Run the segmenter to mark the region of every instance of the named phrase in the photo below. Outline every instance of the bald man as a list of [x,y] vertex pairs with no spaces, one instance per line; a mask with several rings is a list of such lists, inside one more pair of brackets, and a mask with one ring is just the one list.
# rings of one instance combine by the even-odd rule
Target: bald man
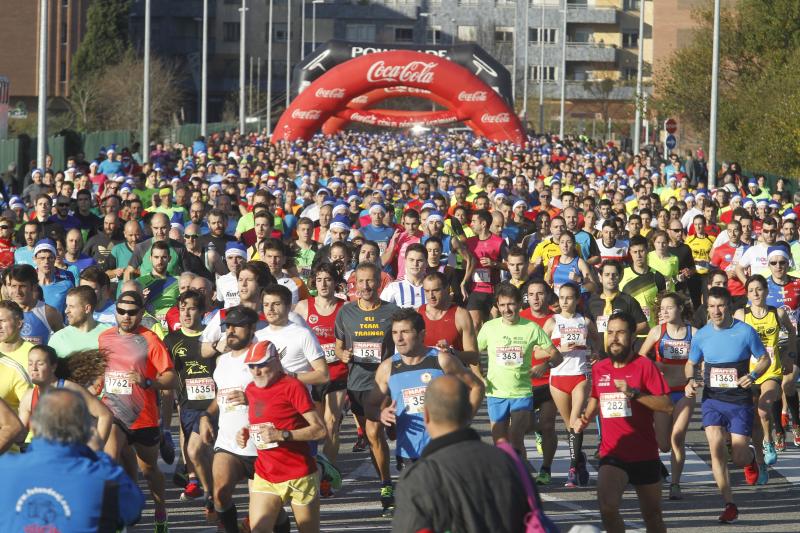
[[[515,465],[504,451],[481,441],[479,434],[469,427],[472,411],[467,388],[457,377],[446,375],[433,380],[427,387],[424,406],[424,421],[431,438],[420,459],[403,473],[395,493],[396,503],[392,531],[396,533],[410,533],[425,529],[436,531],[458,530],[463,533],[508,533],[520,531],[529,508],[525,491]],[[491,492],[484,489],[489,484],[494,488]],[[463,478],[473,480],[468,484],[462,483]]]
[[134,252],[135,248],[142,236],[142,231],[138,221],[129,221],[125,223],[123,230],[123,241],[113,246],[111,250],[111,257],[113,258],[114,268],[106,271],[110,279],[121,279],[128,266]]
[[154,242],[166,241],[170,248],[170,258],[167,268],[167,274],[174,276],[179,275],[183,269],[182,258],[186,252],[184,244],[174,239],[169,238],[169,233],[171,226],[169,218],[164,213],[154,213],[150,221],[150,228],[152,237],[136,245],[124,275],[126,280],[149,274],[152,270],[152,264],[150,260],[150,250]]
[[118,268],[116,263],[110,254],[114,246],[123,241],[123,233],[120,227],[120,220],[117,214],[111,213],[103,217],[102,226],[102,231],[89,238],[83,249],[83,253],[94,259],[99,266],[105,270]]

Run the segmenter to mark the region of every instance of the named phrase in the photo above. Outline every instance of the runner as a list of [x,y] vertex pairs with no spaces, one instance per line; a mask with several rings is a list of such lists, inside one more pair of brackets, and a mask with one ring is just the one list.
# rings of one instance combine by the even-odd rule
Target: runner
[[696,405],[695,398],[686,396],[684,371],[692,339],[698,330],[688,322],[689,306],[684,297],[673,292],[659,294],[658,304],[660,324],[651,328],[639,351],[643,356],[652,358],[658,368],[663,374],[669,388],[669,395],[674,407],[672,413],[655,412],[654,416],[657,442],[661,451],[671,450],[670,488],[669,500],[682,500],[680,483],[685,462],[685,440],[691,418]]
[[[697,385],[695,377],[696,367],[703,361],[703,380],[702,419],[712,458],[712,472],[725,504],[723,511],[719,518],[720,523],[731,523],[738,519],[738,508],[734,502],[729,479],[724,435],[729,432],[731,439],[731,458],[735,466],[745,467],[745,479],[749,485],[767,483],[768,473],[765,465],[759,465],[755,448],[749,443],[754,417],[751,391],[746,390],[769,368],[770,359],[756,331],[751,326],[733,318],[730,312],[731,297],[726,288],[709,288],[708,301],[709,323],[698,331],[691,344],[689,356],[685,368],[686,385],[685,389],[686,397],[695,397]],[[757,358],[758,362],[754,370],[747,373],[751,357]]]
[[20,307],[16,302],[9,300],[0,300],[0,353],[15,361],[25,368],[27,368],[27,360],[30,349],[35,345],[24,339],[21,334],[24,323],[24,313]]
[[483,399],[483,384],[476,376],[466,369],[444,341],[435,346],[427,346],[425,342],[426,322],[416,310],[405,308],[392,315],[392,336],[396,352],[392,357],[383,361],[376,372],[374,388],[368,401],[374,406],[385,406],[381,411],[380,420],[387,427],[396,426],[398,469],[402,469],[404,461],[415,462],[431,439],[424,426],[423,415],[426,387],[434,378],[447,374],[455,376],[469,388],[469,396],[474,416],[480,407]]
[[637,334],[647,332],[647,318],[642,311],[640,304],[631,296],[618,290],[624,267],[617,261],[604,261],[601,265],[599,270],[600,280],[602,288],[600,294],[595,294],[590,297],[586,307],[586,315],[595,322],[598,332],[605,335],[608,318],[615,312],[624,312],[634,317],[637,322]]
[[670,253],[668,249],[669,239],[667,233],[661,230],[653,230],[650,236],[650,240],[653,250],[648,253],[647,258],[648,267],[660,273],[664,277],[666,284],[666,290],[670,291],[674,291],[679,277],[678,258]]
[[472,213],[471,226],[476,235],[467,239],[466,246],[469,252],[477,258],[473,279],[474,285],[468,299],[466,307],[469,312],[475,326],[476,331],[480,330],[482,324],[490,315],[493,303],[494,285],[500,282],[500,271],[507,254],[507,248],[503,239],[490,233],[489,229],[492,222],[492,216],[488,211],[483,210]]
[[507,439],[524,459],[526,455],[523,439],[530,423],[530,414],[533,409],[532,391],[530,377],[540,377],[548,367],[552,367],[552,361],[547,361],[533,366],[532,357],[535,348],[541,349],[551,358],[558,352],[550,339],[536,323],[520,318],[521,296],[519,290],[508,284],[501,284],[496,290],[496,305],[502,317],[488,321],[478,332],[478,349],[487,352],[488,364],[486,384],[486,393],[492,436],[495,442],[501,439]]
[[393,304],[380,300],[377,291],[380,280],[380,269],[372,263],[360,263],[355,271],[358,300],[344,305],[338,312],[335,322],[336,352],[338,358],[347,365],[349,370],[347,387],[352,413],[358,418],[359,426],[365,428],[375,466],[381,482],[380,497],[384,515],[391,515],[394,504],[393,490],[389,466],[389,450],[385,435],[378,418],[379,414],[365,411],[367,399],[373,385],[375,373],[379,365],[394,349],[390,334],[390,318],[399,308]]
[[243,358],[251,376],[251,381],[244,390],[247,405],[243,411],[245,422],[235,435],[239,450],[253,448],[257,450],[249,507],[249,527],[256,532],[270,532],[278,528],[283,516],[283,505],[290,501],[299,533],[317,533],[320,527],[318,485],[319,478],[309,443],[325,437],[325,427],[314,406],[307,388],[297,379],[286,374],[275,346],[268,341],[261,341],[248,347]]
[[737,310],[743,307],[747,303],[746,291],[743,284],[736,275],[735,269],[742,256],[749,246],[741,241],[742,231],[741,221],[733,220],[726,226],[727,241],[713,248],[711,255],[711,265],[715,268],[722,270],[727,274],[728,278],[727,287],[732,296],[733,308]]
[[67,292],[65,314],[69,325],[53,334],[47,344],[53,348],[61,359],[73,352],[88,349],[97,349],[99,334],[113,326],[99,323],[94,319],[94,311],[96,307],[96,292],[90,287],[84,285],[72,288]]
[[391,282],[380,294],[381,300],[390,302],[402,308],[412,308],[417,309],[426,302],[425,293],[422,286],[427,269],[428,253],[424,245],[415,242],[406,248],[404,259],[404,266],[405,278]]
[[630,239],[628,248],[631,261],[629,266],[625,269],[620,284],[621,290],[635,298],[639,304],[648,322],[648,327],[654,327],[658,322],[658,312],[657,297],[659,293],[666,290],[666,281],[663,275],[648,265],[648,244],[645,238],[637,235]]
[[661,468],[653,421],[653,412],[670,412],[672,407],[668,394],[668,385],[655,365],[646,358],[638,356],[633,347],[638,327],[637,319],[625,312],[617,312],[610,316],[607,325],[607,349],[609,357],[598,362],[592,367],[592,391],[586,410],[573,424],[571,429],[576,432],[583,432],[591,419],[599,412],[603,428],[600,446],[600,459],[597,483],[597,494],[604,528],[611,533],[625,532],[626,526],[619,511],[622,497],[628,482],[635,487],[642,515],[648,532],[666,532],[661,509]]
[[155,391],[173,389],[178,381],[167,348],[153,332],[141,326],[145,300],[139,292],[125,291],[116,299],[117,325],[102,332],[98,338],[99,348],[108,352],[103,401],[116,417],[105,451],[122,465],[130,476],[135,479],[138,464],[148,484],[155,506],[156,532],[167,531],[167,512],[164,491],[164,477],[157,465],[161,432],[159,424],[157,395]]
[[35,344],[46,344],[53,333],[63,328],[62,318],[59,311],[37,298],[38,280],[35,269],[28,265],[14,265],[4,277],[6,290],[9,298],[19,305],[24,314],[21,336],[25,340]]
[[553,288],[557,294],[563,284],[572,283],[579,287],[580,296],[583,300],[579,300],[581,307],[588,299],[588,295],[595,290],[596,286],[594,276],[589,266],[583,258],[579,257],[574,235],[566,229],[560,236],[557,242],[559,248],[558,253],[552,257],[546,267],[545,274],[545,279]]

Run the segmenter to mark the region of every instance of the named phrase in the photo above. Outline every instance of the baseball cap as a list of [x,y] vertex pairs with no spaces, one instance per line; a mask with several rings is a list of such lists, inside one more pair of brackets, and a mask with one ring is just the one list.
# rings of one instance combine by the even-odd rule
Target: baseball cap
[[223,322],[224,324],[232,326],[244,326],[258,323],[259,317],[257,312],[241,305],[238,305],[227,310]]
[[262,340],[250,346],[243,362],[248,365],[259,365],[268,362],[273,357],[277,357],[278,354],[274,344],[268,340]]

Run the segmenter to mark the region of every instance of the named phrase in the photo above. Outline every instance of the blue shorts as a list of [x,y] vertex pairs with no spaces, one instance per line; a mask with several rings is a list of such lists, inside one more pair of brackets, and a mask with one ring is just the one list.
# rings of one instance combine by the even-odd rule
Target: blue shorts
[[677,405],[678,402],[685,397],[685,392],[683,391],[673,391],[669,392],[669,397],[673,404],[673,405]]
[[181,407],[180,412],[179,410],[181,428],[185,439],[188,439],[192,433],[199,433],[199,424],[201,416],[205,411]]
[[502,398],[487,396],[488,415],[491,422],[503,422],[509,420],[512,411],[531,411],[533,408],[533,397],[513,398]]
[[729,433],[747,436],[751,436],[754,418],[754,406],[749,404],[742,404],[726,402],[714,399],[704,399],[701,405],[702,421],[703,427],[720,426],[727,430]]

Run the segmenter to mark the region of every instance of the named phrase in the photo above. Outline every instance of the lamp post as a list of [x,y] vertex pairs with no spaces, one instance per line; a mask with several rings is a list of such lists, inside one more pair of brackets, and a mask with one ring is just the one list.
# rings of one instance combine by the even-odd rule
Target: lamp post
[[207,90],[208,58],[208,0],[203,0],[202,38],[202,54],[201,77],[201,135],[205,138],[207,135],[207,104],[208,94]]
[[239,130],[241,135],[245,134],[245,60],[246,26],[246,0],[242,0],[242,5],[240,9],[240,50],[239,65],[240,69],[239,76]]
[[523,114],[527,124],[528,85],[529,71],[529,36],[530,28],[529,24],[530,6],[529,0],[525,0],[525,28],[523,33],[524,53],[523,94],[523,104],[522,108]]
[[150,10],[151,4],[150,0],[145,0],[145,10],[144,43],[143,50],[144,54],[143,91],[143,107],[142,130],[142,146],[143,152],[142,156],[143,162],[149,162],[150,132],[150,48],[151,24],[151,14]]
[[540,51],[539,68],[539,132],[540,134],[544,132],[544,54],[544,15],[545,11],[544,4],[542,2],[540,16],[539,39]]
[[560,106],[559,138],[563,140],[564,136],[565,120],[566,79],[567,24],[567,10],[568,12],[567,0],[562,0],[563,2],[562,44],[561,65],[561,83]]
[[311,29],[312,35],[311,39],[312,41],[312,50],[316,48],[316,5],[324,3],[324,0],[312,0],[312,31]]
[[268,135],[271,134],[272,104],[272,56],[273,34],[273,6],[274,0],[269,0],[268,17],[267,64],[267,94],[266,98],[267,114],[267,131]]
[[643,60],[644,26],[645,4],[647,0],[640,0],[640,6],[638,46],[637,70],[635,120],[634,127],[634,154],[638,154],[640,149],[640,144],[642,124],[642,111],[641,107],[643,104],[642,85],[643,75]]
[[38,81],[38,93],[37,128],[38,141],[37,144],[37,166],[44,170],[46,159],[46,126],[47,118],[46,114],[47,90],[48,23],[48,12],[49,4],[48,0],[40,0],[39,35]]
[[306,9],[306,0],[301,0],[301,47],[300,60],[304,59],[305,55],[305,31]]
[[292,24],[292,0],[287,0],[287,22],[286,45],[286,108],[288,109],[291,99],[291,46]]
[[714,9],[713,44],[712,55],[711,98],[709,143],[708,174],[708,187],[713,188],[716,184],[716,156],[717,134],[718,95],[719,73],[719,51],[720,29],[720,0],[715,0]]

